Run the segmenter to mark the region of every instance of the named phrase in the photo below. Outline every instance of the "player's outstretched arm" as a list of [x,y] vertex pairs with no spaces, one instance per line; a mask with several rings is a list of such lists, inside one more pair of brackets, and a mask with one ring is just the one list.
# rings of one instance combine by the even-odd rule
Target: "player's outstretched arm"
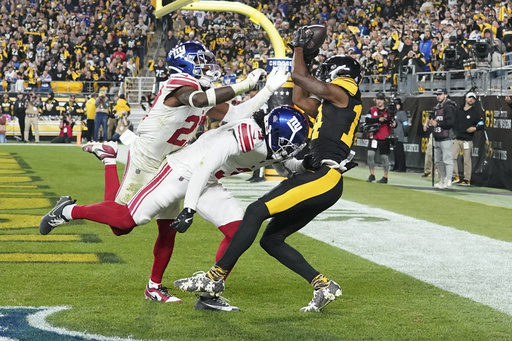
[[264,88],[259,91],[254,97],[236,106],[230,105],[226,114],[222,120],[226,122],[249,118],[254,112],[258,111],[283,84],[289,79],[290,75],[286,70],[286,67],[280,66],[281,67],[274,68],[268,77]]

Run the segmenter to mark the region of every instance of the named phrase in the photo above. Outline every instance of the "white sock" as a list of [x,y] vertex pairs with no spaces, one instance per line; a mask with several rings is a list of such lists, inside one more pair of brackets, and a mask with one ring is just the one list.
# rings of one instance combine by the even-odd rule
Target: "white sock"
[[150,279],[148,284],[150,288],[154,289],[158,289],[161,285],[161,283],[156,283],[154,282]]
[[76,207],[76,204],[72,204],[72,205],[65,206],[62,213],[65,219],[69,220],[73,220],[72,216],[71,215],[72,210],[75,205]]
[[106,158],[101,161],[105,164],[103,165],[115,165],[116,163],[116,158]]

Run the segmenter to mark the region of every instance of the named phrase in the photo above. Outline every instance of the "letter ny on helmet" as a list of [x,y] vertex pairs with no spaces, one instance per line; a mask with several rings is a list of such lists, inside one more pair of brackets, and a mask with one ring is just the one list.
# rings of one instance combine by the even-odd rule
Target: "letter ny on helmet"
[[187,42],[179,44],[169,51],[167,58],[168,67],[172,74],[182,72],[190,74],[199,80],[199,82],[203,88],[210,88],[213,82],[217,81],[221,76],[220,68],[213,53],[207,50],[204,45],[198,42]]
[[265,134],[268,145],[273,152],[272,157],[276,160],[282,160],[293,156],[301,150],[306,144],[306,140],[308,136],[309,128],[306,118],[301,112],[293,107],[284,105],[273,109],[265,118]]
[[337,55],[329,58],[326,61],[320,65],[316,74],[317,78],[325,82],[330,82],[336,78],[343,76],[347,76],[351,78],[359,85],[362,79],[361,66],[356,60],[350,57],[342,55]]

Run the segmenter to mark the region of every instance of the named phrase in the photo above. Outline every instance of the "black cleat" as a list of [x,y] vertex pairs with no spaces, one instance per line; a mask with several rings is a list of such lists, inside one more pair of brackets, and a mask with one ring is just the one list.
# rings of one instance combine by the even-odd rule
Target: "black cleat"
[[196,310],[211,311],[234,312],[240,311],[239,307],[232,306],[228,304],[226,299],[222,297],[218,296],[213,296],[208,293],[204,293],[200,295],[196,295],[198,298],[194,306]]
[[61,196],[54,208],[48,213],[42,217],[40,224],[40,232],[42,235],[46,235],[52,231],[56,227],[68,221],[62,214],[64,206],[65,207],[73,204],[77,201],[70,198],[70,196]]

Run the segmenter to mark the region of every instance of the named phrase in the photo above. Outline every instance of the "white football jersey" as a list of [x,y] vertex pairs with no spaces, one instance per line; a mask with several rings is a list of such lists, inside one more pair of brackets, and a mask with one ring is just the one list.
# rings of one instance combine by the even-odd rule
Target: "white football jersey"
[[139,169],[153,172],[159,168],[166,155],[182,148],[194,137],[200,124],[204,123],[206,112],[212,107],[195,108],[188,105],[184,105],[179,107],[170,107],[164,104],[166,97],[181,86],[192,86],[197,90],[201,90],[198,80],[186,73],[172,74],[161,88],[148,113],[143,119],[139,125],[137,131],[138,138],[130,146],[130,161]]
[[172,169],[190,181],[185,200],[186,207],[195,208],[202,190],[207,183],[216,183],[219,179],[267,166],[276,161],[272,159],[267,159],[268,152],[263,132],[253,119],[248,119],[230,123],[204,133],[195,143],[180,151],[167,156],[167,161]]

